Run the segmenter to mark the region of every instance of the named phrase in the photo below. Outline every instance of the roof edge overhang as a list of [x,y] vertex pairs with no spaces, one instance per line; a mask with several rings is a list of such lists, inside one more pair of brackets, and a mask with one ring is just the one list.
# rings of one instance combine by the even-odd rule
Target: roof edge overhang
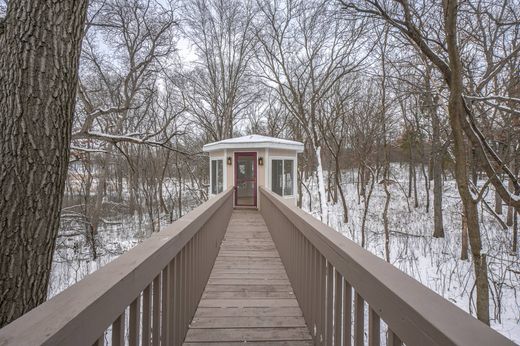
[[296,151],[298,153],[302,153],[304,149],[304,145],[302,144],[277,143],[267,142],[241,143],[222,143],[216,142],[214,143],[210,143],[203,146],[203,151],[208,153],[219,150],[232,149],[263,149],[267,148],[272,149],[280,149]]

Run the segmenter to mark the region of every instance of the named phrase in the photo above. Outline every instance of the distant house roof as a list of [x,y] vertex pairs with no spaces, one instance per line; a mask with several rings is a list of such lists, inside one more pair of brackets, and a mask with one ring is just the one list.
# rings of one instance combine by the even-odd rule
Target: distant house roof
[[271,137],[259,135],[249,135],[245,136],[227,139],[220,141],[207,144],[203,146],[203,152],[211,152],[216,150],[229,149],[237,149],[260,148],[271,148],[293,150],[300,153],[303,152],[304,147],[303,143],[295,141]]

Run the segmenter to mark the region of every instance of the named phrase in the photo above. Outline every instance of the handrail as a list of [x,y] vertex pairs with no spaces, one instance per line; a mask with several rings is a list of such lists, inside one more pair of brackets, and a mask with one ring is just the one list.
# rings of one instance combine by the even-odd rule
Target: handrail
[[388,345],[499,345],[515,345],[511,341],[385,261],[367,251],[313,217],[262,187],[260,191],[261,211],[281,257],[316,345],[351,345],[352,339],[355,345],[363,345],[365,341],[365,301],[368,306],[368,345],[379,345],[382,331],[380,319],[389,326],[386,332]]
[[[129,345],[137,345],[140,341],[144,345],[180,345],[184,339],[189,324],[195,312],[217,254],[232,212],[232,188],[204,203],[162,231],[155,234],[134,248],[0,330],[0,345],[104,345],[105,331],[112,325],[111,331],[112,345],[125,345],[126,328],[129,332]],[[128,315],[129,325],[124,327]]]

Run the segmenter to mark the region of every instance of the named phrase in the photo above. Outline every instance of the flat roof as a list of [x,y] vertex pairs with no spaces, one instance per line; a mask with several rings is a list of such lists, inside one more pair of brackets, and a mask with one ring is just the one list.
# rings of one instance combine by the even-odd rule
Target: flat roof
[[203,152],[210,152],[225,149],[237,149],[260,148],[273,148],[278,149],[293,150],[299,153],[303,152],[304,147],[303,143],[295,141],[283,139],[260,135],[252,134],[254,135],[250,135],[222,140],[217,142],[209,143],[203,146]]

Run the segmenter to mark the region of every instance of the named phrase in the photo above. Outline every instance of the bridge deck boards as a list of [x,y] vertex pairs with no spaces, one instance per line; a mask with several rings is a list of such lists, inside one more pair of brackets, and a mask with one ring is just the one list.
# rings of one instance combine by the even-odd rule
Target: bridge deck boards
[[284,267],[262,217],[256,210],[234,210],[226,234],[206,287],[186,337],[184,345],[191,346],[209,344],[213,346],[235,344],[247,342],[248,345],[292,345],[296,346],[312,345],[312,340],[289,281]]

